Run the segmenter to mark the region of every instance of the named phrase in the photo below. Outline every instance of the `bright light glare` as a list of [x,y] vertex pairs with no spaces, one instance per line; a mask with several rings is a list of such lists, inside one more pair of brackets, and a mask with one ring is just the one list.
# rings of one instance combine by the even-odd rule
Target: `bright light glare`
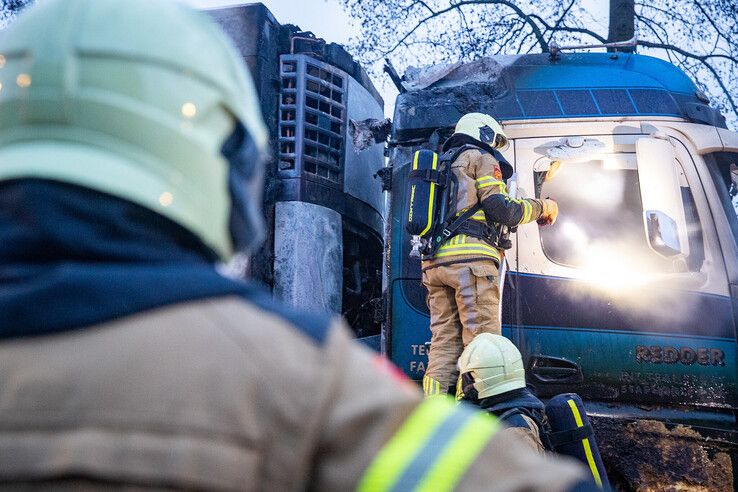
[[561,231],[564,237],[566,237],[571,243],[571,247],[578,250],[585,249],[589,243],[589,239],[584,230],[572,221],[564,221],[561,225]]
[[651,270],[646,264],[645,258],[639,258],[630,251],[617,244],[595,244],[589,246],[581,253],[582,265],[580,269],[582,279],[604,290],[613,291],[622,291],[627,289],[629,294],[635,294],[634,288],[642,287],[657,279],[658,275]]

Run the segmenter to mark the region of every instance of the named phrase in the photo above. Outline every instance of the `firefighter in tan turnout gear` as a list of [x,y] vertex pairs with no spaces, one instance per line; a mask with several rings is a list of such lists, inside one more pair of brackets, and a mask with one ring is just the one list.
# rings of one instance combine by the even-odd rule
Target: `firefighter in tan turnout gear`
[[502,432],[516,435],[533,449],[543,453],[544,447],[541,438],[541,430],[545,416],[545,405],[526,388],[525,371],[521,354],[515,345],[505,337],[488,333],[481,333],[464,350],[459,360],[460,383],[457,389],[457,398],[472,402],[501,419],[506,426]]
[[45,0],[28,9],[0,34],[3,85],[0,104],[0,488],[70,490],[124,489],[381,491],[386,490],[589,490],[585,471],[572,462],[543,460],[513,438],[498,435],[499,423],[491,416],[445,400],[425,401],[416,387],[394,375],[386,360],[353,342],[342,321],[288,310],[254,285],[219,275],[215,264],[256,246],[264,228],[260,208],[267,137],[254,87],[239,56],[221,31],[203,15],[176,2],[160,0]]
[[499,231],[500,226],[513,227],[533,221],[553,224],[558,214],[558,208],[555,201],[548,199],[518,199],[508,196],[505,181],[512,173],[512,168],[496,150],[507,145],[507,138],[500,124],[491,116],[479,113],[470,113],[460,118],[451,137],[444,143],[443,150],[447,152],[460,146],[465,148],[451,164],[451,169],[458,183],[456,215],[460,215],[475,206],[479,208],[455,234],[443,243],[432,258],[424,258],[422,265],[422,280],[428,291],[428,304],[430,312],[430,328],[432,336],[428,364],[423,383],[426,396],[446,394],[457,381],[456,365],[463,348],[479,333],[500,334],[498,270],[504,252],[495,241],[496,235],[489,231]]

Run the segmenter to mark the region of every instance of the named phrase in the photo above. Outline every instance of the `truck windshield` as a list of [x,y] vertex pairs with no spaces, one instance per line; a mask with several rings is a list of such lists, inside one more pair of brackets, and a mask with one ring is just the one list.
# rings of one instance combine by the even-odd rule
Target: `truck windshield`
[[[553,179],[542,184],[540,197],[552,197],[558,201],[560,212],[559,220],[552,226],[541,227],[540,232],[544,253],[553,262],[578,269],[602,272],[627,270],[645,273],[674,272],[675,263],[658,255],[649,247],[643,222],[643,212],[638,180],[637,161],[635,154],[629,153],[608,154],[600,158],[583,162],[568,163],[562,166]],[[689,212],[693,210],[691,195],[685,181],[682,191],[689,223],[691,244],[696,234],[701,238],[698,218]],[[700,268],[702,247],[700,243],[692,255],[695,262],[688,260],[690,270]]]

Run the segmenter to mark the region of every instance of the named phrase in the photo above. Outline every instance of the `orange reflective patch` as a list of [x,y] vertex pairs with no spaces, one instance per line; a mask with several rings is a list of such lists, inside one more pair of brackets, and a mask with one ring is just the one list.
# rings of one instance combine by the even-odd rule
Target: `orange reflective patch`
[[493,173],[495,179],[500,180],[502,180],[502,174],[500,169],[499,166],[495,166]]

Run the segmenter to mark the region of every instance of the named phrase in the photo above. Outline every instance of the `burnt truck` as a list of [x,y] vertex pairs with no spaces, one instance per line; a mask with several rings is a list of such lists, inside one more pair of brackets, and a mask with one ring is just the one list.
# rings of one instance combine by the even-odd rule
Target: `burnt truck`
[[[411,237],[404,229],[405,186],[414,152],[423,148],[437,151],[465,112],[486,112],[501,121],[512,142],[502,153],[515,168],[519,196],[556,198],[561,211],[553,226],[523,225],[513,237],[501,271],[503,331],[522,351],[529,382],[543,399],[568,391],[581,395],[592,420],[612,485],[621,490],[733,490],[738,453],[736,335],[738,300],[738,134],[726,129],[725,120],[681,70],[664,60],[630,53],[554,53],[550,54],[495,57],[407,72],[399,84],[389,148],[391,176],[385,263],[386,318],[382,331],[382,349],[411,379],[421,380],[426,366],[429,318],[419,260],[410,257]],[[555,163],[558,169],[552,180],[542,179]]]
[[372,177],[386,165],[382,145],[374,145],[360,153],[356,151],[351,134],[352,123],[383,118],[383,101],[364,70],[341,46],[323,40],[292,25],[281,25],[262,3],[205,10],[232,38],[253,77],[270,137],[271,161],[267,168],[264,207],[267,224],[267,239],[262,248],[247,262],[249,275],[272,289],[276,297],[296,307],[343,314],[358,337],[379,348],[383,237],[386,206],[381,181]]

